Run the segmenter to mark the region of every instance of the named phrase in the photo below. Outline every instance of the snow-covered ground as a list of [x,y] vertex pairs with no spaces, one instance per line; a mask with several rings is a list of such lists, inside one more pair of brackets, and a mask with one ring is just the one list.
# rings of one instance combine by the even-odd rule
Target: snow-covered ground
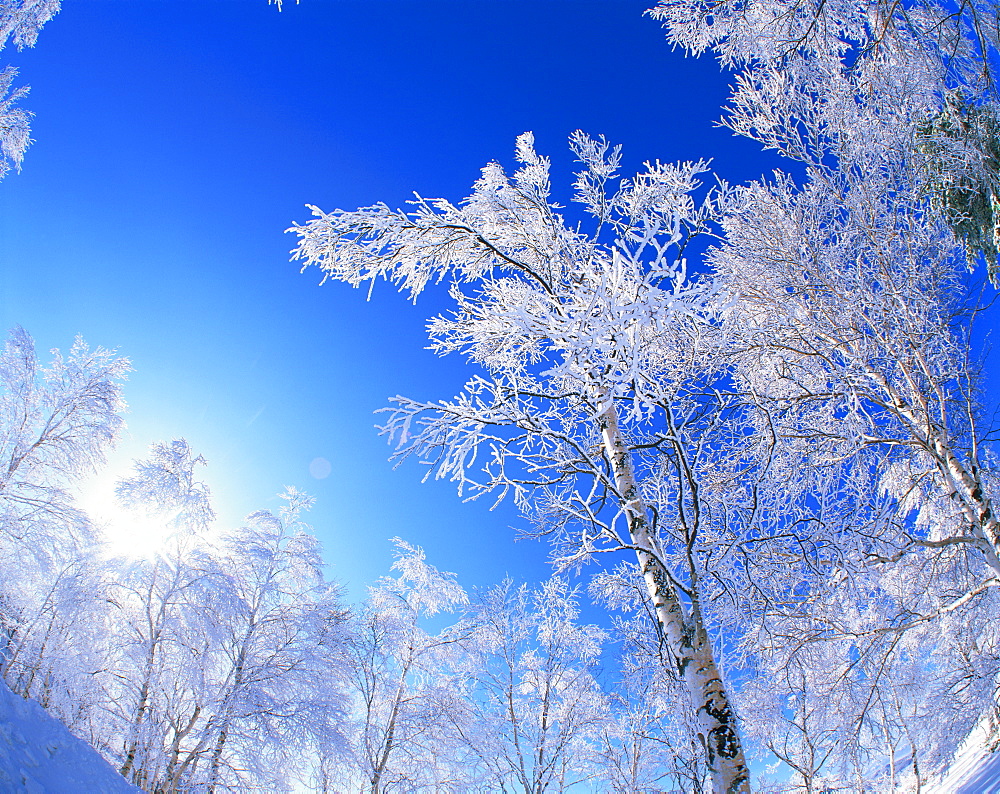
[[133,794],[140,791],[128,783],[88,744],[72,735],[60,722],[49,716],[35,701],[19,698],[0,680],[0,792],[36,794]]
[[1000,752],[990,753],[986,746],[986,727],[982,723],[970,735],[962,745],[953,762],[942,777],[933,779],[923,790],[926,794],[1000,794]]

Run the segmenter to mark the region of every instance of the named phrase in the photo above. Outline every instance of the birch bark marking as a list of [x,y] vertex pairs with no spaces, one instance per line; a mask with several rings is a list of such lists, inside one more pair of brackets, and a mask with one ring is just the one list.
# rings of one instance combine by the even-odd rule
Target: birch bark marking
[[154,671],[155,655],[159,642],[159,628],[151,638],[150,646],[146,659],[145,674],[140,690],[140,694],[135,717],[130,727],[131,738],[124,762],[119,772],[123,777],[128,778],[134,767],[139,747],[140,738],[139,733],[144,718],[149,708],[150,692]]
[[895,413],[917,441],[932,457],[942,478],[941,487],[948,496],[957,502],[966,521],[969,533],[977,540],[976,546],[983,554],[987,563],[996,576],[1000,578],[1000,521],[994,511],[991,499],[986,495],[977,469],[972,465],[971,473],[955,453],[944,431],[928,417],[923,417],[915,411],[893,390],[882,380],[883,387],[890,400]]
[[598,417],[605,450],[611,465],[617,488],[625,501],[622,505],[633,544],[641,548],[636,553],[661,631],[677,664],[677,673],[685,682],[696,712],[695,717],[711,774],[714,794],[750,794],[749,774],[734,713],[714,657],[710,640],[698,614],[687,615],[667,570],[653,553],[646,506],[639,495],[631,464],[630,453],[625,447],[618,425],[617,411],[613,401]]
[[939,469],[944,476],[946,488],[950,486],[951,498],[958,500],[971,532],[981,542],[980,547],[994,573],[1000,578],[1000,523],[993,511],[990,498],[986,496],[976,470],[971,475],[951,449],[938,439],[934,439],[932,448],[936,454]]

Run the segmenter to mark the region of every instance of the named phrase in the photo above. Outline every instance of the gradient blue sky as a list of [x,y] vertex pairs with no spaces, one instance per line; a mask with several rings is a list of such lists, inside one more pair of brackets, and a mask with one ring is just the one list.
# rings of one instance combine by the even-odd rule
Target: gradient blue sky
[[[489,585],[506,575],[536,579],[547,575],[545,544],[515,540],[513,508],[460,502],[451,483],[422,484],[416,463],[392,470],[372,413],[394,394],[431,398],[452,396],[468,374],[460,360],[439,359],[425,350],[424,321],[441,306],[429,292],[416,308],[386,286],[371,298],[338,283],[320,287],[318,270],[301,274],[287,254],[295,241],[282,230],[309,217],[303,205],[350,208],[382,200],[398,207],[417,189],[423,195],[462,199],[487,160],[510,163],[515,135],[533,129],[540,152],[553,156],[556,186],[567,194],[572,165],[565,138],[577,127],[624,145],[627,172],[646,160],[714,158],[716,172],[734,182],[756,177],[778,163],[713,123],[727,94],[727,79],[711,59],[690,59],[668,47],[657,24],[641,14],[652,0],[303,0],[278,10],[263,0],[64,0],[64,9],[42,32],[35,50],[2,53],[32,88],[23,105],[35,113],[32,145],[21,172],[0,183],[0,325],[22,324],[43,348],[68,347],[75,334],[130,357],[135,370],[126,387],[129,430],[111,464],[120,471],[152,442],[182,436],[210,461],[205,472],[225,523],[277,502],[272,496],[286,484],[309,491],[319,500],[311,517],[336,576],[356,595],[388,568],[394,534],[425,547],[432,562],[471,585]],[[331,474],[322,480],[310,476],[309,463],[319,456],[330,460]]]

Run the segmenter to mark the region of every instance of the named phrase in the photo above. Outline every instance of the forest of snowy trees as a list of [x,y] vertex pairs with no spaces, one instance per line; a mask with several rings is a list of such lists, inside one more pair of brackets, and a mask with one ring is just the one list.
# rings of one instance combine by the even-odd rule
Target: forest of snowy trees
[[[963,739],[978,727],[1000,743],[1000,524],[993,396],[985,393],[979,325],[992,323],[1000,244],[1000,110],[995,87],[1000,8],[990,1],[663,0],[650,11],[674,46],[718,61],[735,76],[724,125],[783,157],[788,169],[740,186],[714,179],[707,161],[668,164],[652,159],[635,176],[622,176],[620,147],[579,131],[571,133],[573,207],[554,200],[550,163],[527,132],[514,141],[516,169],[489,162],[465,199],[417,198],[405,209],[320,210],[293,228],[298,263],[356,287],[447,294],[451,308],[428,322],[431,349],[467,362],[468,383],[451,399],[394,397],[380,416],[396,462],[454,482],[462,499],[510,500],[551,549],[552,579],[469,590],[404,539],[395,538],[395,563],[356,605],[325,575],[322,550],[306,521],[312,498],[291,487],[280,495],[282,508],[251,513],[238,528],[219,529],[199,454],[182,439],[156,444],[116,484],[120,508],[164,533],[156,554],[118,557],[75,498],[77,485],[102,466],[122,428],[129,361],[79,339],[47,361],[21,327],[10,330],[0,355],[0,561],[0,674],[13,693],[35,700],[143,791],[511,791],[725,792],[918,791],[947,766]],[[3,40],[30,47],[58,0],[0,2]],[[18,166],[30,138],[22,89],[0,104],[5,169]],[[584,600],[608,610],[610,630],[581,619]]]

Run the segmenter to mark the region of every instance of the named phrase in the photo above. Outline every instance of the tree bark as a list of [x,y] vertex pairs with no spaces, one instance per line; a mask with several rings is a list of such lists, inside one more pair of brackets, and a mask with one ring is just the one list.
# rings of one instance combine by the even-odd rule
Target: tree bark
[[979,541],[978,546],[983,552],[987,562],[996,576],[1000,578],[1000,522],[993,511],[991,501],[985,493],[977,471],[969,472],[947,445],[935,437],[932,448],[938,461],[939,469],[952,498],[957,500],[973,536]]
[[[394,746],[394,739],[396,726],[406,689],[406,680],[412,659],[412,655],[404,665],[388,722],[380,756],[372,775],[370,790],[372,794],[381,794],[382,790],[381,779],[387,767],[391,752]],[[409,651],[412,653],[412,646]]]
[[213,794],[217,785],[221,767],[222,756],[227,740],[232,717],[232,703],[239,693],[243,685],[247,651],[247,646],[253,634],[255,623],[251,620],[251,625],[240,647],[233,675],[233,683],[223,700],[224,711],[219,736],[212,752],[208,792]]
[[137,755],[139,743],[139,732],[147,710],[155,660],[156,649],[159,642],[159,631],[152,636],[146,659],[145,672],[135,716],[131,728],[132,736],[123,765],[119,770],[120,774],[127,779],[133,771]]
[[612,403],[599,417],[605,451],[611,464],[616,486],[624,502],[622,507],[646,586],[654,607],[657,622],[676,665],[676,674],[684,680],[694,708],[699,738],[704,749],[711,776],[714,794],[750,794],[749,775],[736,718],[715,660],[711,642],[696,607],[687,614],[669,572],[654,553],[646,504],[639,494],[633,471],[630,453],[625,446],[619,429],[616,405]]

